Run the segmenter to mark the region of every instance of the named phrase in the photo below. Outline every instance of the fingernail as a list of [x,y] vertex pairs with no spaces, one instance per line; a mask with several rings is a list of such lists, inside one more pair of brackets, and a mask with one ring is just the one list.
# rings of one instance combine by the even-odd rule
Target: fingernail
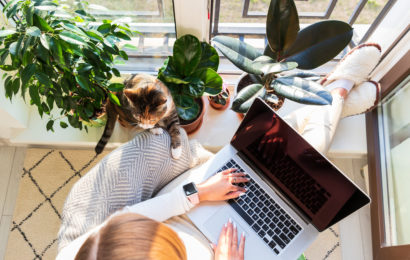
[[236,226],[237,228],[235,221],[233,224],[234,229],[236,229]]
[[225,222],[224,227],[227,228],[227,223],[226,224]]
[[239,196],[243,196],[247,194],[245,192],[241,192],[243,193],[239,194]]
[[229,219],[229,223],[232,223],[232,219],[230,217]]
[[242,233],[242,237],[245,237],[245,233],[243,231]]

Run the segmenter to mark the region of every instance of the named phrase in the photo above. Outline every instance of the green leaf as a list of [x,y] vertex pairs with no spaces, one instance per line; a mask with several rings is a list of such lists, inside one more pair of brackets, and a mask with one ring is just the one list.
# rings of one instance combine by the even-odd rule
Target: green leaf
[[219,56],[216,50],[212,46],[205,42],[201,42],[201,49],[202,49],[200,62],[199,63],[196,69],[206,68],[210,68],[216,71],[218,70],[219,62]]
[[14,95],[15,94],[17,94],[19,90],[20,86],[20,80],[21,79],[17,78],[13,81],[12,87]]
[[96,30],[91,29],[91,30],[86,31],[86,34],[93,39],[101,42],[104,41],[104,35],[98,31]]
[[261,71],[265,76],[269,74],[276,74],[285,71],[294,69],[299,65],[295,62],[277,62],[271,58],[267,56],[260,56],[252,62],[252,66],[257,69]]
[[294,61],[299,64],[298,68],[308,70],[313,69],[325,63],[330,60],[342,51],[348,44],[350,42],[353,35],[353,29],[349,24],[339,21],[328,20],[313,24],[300,31],[293,45],[285,51],[284,55],[286,61]]
[[194,102],[194,98],[190,97],[191,96],[176,94],[178,95],[173,95],[173,99],[177,107],[185,108],[189,108],[193,106],[194,106],[195,100]]
[[129,40],[128,41],[132,39],[125,33],[121,31],[116,31],[118,32],[114,32],[114,35],[121,39],[125,40]]
[[122,46],[125,50],[126,49],[133,51],[137,51],[138,49],[139,48],[134,45],[127,43],[128,44],[125,44]]
[[112,68],[112,71],[116,77],[121,77],[121,75],[118,69],[114,68]]
[[49,120],[46,126],[47,131],[52,130],[50,131],[54,132],[53,126],[54,124],[54,120]]
[[48,87],[52,86],[52,84],[51,80],[50,80],[48,75],[42,72],[38,71],[39,72],[35,72],[35,77],[37,78],[40,83]]
[[10,71],[17,70],[17,68],[13,66],[9,65],[0,65],[0,69],[1,69],[5,71]]
[[33,26],[33,15],[35,11],[34,8],[35,10],[34,6],[29,6],[31,7],[27,8],[26,17],[27,24],[31,26],[32,24]]
[[223,55],[235,65],[235,66],[244,71],[251,74],[261,75],[262,73],[261,71],[257,69],[252,67],[252,60],[242,55],[234,50],[223,45],[217,42],[214,42],[215,47],[220,51],[221,51]]
[[81,37],[71,32],[67,31],[62,31],[59,35],[61,39],[71,44],[78,45],[85,45],[86,43],[86,41]]
[[330,93],[321,85],[315,82],[306,80],[301,78],[293,77],[282,77],[277,79],[272,82],[271,86],[275,91],[278,94],[284,97],[299,103],[307,104],[326,105],[330,105],[332,102],[332,97]]
[[124,86],[122,83],[113,83],[109,85],[108,88],[109,90],[113,92],[117,92],[123,90]]
[[206,68],[208,69],[203,69],[195,71],[192,75],[194,77],[200,78],[203,82],[205,87],[204,92],[210,95],[215,95],[219,94],[222,90],[222,85],[223,81],[219,74],[212,69],[210,68]]
[[48,105],[51,111],[53,109],[54,99],[54,95],[48,95],[46,99]]
[[168,57],[168,58],[164,63],[164,65],[166,65],[165,69],[161,68],[159,73],[158,78],[164,82],[165,83],[183,84],[187,84],[190,82],[180,77],[183,75],[178,74],[175,70],[173,66],[173,57]]
[[109,99],[115,104],[119,106],[121,106],[120,102],[118,98],[114,93],[108,92]]
[[48,50],[50,49],[49,42],[50,42],[50,38],[49,36],[45,34],[41,34],[40,39],[40,41],[43,47]]
[[103,23],[105,24],[100,25],[97,29],[100,33],[105,34],[109,33],[111,29],[111,24],[107,23]]
[[193,106],[188,108],[184,108],[177,106],[176,109],[179,117],[184,120],[188,121],[193,119],[197,117],[200,111],[200,107],[195,101],[193,105]]
[[54,59],[58,61],[61,65],[65,65],[65,60],[63,54],[62,47],[58,40],[54,38],[50,38],[49,45],[50,43],[50,48],[52,52]]
[[128,56],[125,51],[119,51],[119,55],[125,60],[128,60]]
[[10,98],[11,101],[13,90],[13,81],[11,76],[9,76],[6,80],[4,85],[5,87],[5,96]]
[[62,121],[60,121],[60,127],[64,129],[68,127],[68,124]]
[[81,75],[76,75],[75,77],[76,81],[80,86],[83,89],[87,91],[89,91],[89,80],[85,77]]
[[317,74],[312,72],[304,71],[298,71],[300,72],[291,73],[284,75],[287,77],[298,77],[306,79],[304,80],[316,81],[320,79],[320,75]]
[[23,70],[21,74],[22,87],[26,86],[26,85],[30,80],[31,78],[34,74],[36,70],[36,64],[28,64]]
[[200,61],[201,57],[201,45],[198,39],[194,36],[189,34],[181,37],[175,41],[173,49],[173,62],[175,69],[181,76],[186,77],[192,74],[198,65]]
[[48,32],[52,32],[54,31],[50,25],[41,17],[38,14],[34,13],[33,16],[33,24],[39,28],[40,28],[40,30]]
[[200,97],[203,95],[205,88],[204,83],[201,79],[196,77],[191,76],[185,79],[188,81],[189,81],[189,83],[185,85],[181,86],[183,87],[183,93],[192,97]]
[[273,52],[281,52],[286,49],[290,47],[295,40],[297,36],[299,29],[299,22],[297,10],[295,4],[293,0],[271,0],[270,5],[268,11],[266,23],[266,33],[268,41],[270,47]]
[[37,85],[30,85],[29,87],[29,91],[30,97],[34,104],[38,105],[36,106],[41,106],[41,102],[39,94]]
[[214,43],[219,43],[219,45],[222,45],[231,50],[237,53],[241,56],[243,56],[252,61],[258,57],[262,55],[262,53],[251,45],[237,39],[225,36],[217,36],[212,39],[213,44]]
[[39,28],[34,26],[31,26],[33,27],[29,27],[26,31],[26,35],[27,34],[34,37],[39,37],[41,34],[41,32]]
[[263,97],[265,93],[265,90],[262,84],[252,84],[250,85],[245,87],[241,90],[240,91],[235,98],[235,99],[232,104],[232,109],[236,112],[242,113],[246,113],[249,109],[253,102],[257,97]]
[[13,34],[17,32],[15,30],[11,30],[9,29],[7,30],[0,30],[0,38],[8,36]]

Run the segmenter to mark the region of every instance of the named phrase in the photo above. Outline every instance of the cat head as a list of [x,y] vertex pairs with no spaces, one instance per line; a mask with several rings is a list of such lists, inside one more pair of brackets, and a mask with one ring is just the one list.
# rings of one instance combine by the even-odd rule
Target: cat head
[[[128,111],[128,118],[132,120],[133,125],[137,125],[142,128],[146,129],[153,128],[157,122],[163,118],[166,113],[170,103],[168,99],[171,99],[168,93],[166,86],[160,81],[156,79],[154,80],[143,81],[136,79],[127,83],[124,93],[129,102]],[[127,85],[128,84],[134,84],[131,86]]]

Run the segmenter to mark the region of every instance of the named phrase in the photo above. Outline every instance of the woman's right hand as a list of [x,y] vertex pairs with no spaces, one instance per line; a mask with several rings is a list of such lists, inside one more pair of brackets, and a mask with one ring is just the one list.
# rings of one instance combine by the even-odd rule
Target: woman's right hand
[[243,260],[244,258],[245,237],[243,232],[240,239],[239,246],[238,247],[238,242],[237,229],[235,225],[230,220],[222,229],[218,242],[216,246],[214,245],[215,260]]
[[246,176],[246,173],[236,172],[235,173],[236,169],[228,169],[218,173],[208,179],[202,183],[196,185],[197,187],[200,202],[201,201],[217,201],[226,200],[230,199],[235,198],[246,192],[246,189],[234,184],[247,182],[250,180],[244,176]]

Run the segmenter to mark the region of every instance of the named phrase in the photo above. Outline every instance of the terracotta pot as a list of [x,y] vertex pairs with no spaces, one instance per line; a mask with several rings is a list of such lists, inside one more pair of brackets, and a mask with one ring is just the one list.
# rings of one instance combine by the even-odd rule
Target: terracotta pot
[[202,97],[195,100],[198,103],[200,107],[200,111],[199,115],[195,119],[188,121],[186,121],[180,118],[180,124],[183,129],[188,133],[186,134],[191,134],[198,130],[202,124],[203,119],[205,112],[205,102],[204,97]]
[[225,90],[228,94],[228,97],[226,101],[226,104],[224,105],[217,103],[214,101],[213,101],[212,97],[208,96],[208,99],[210,104],[214,109],[219,110],[223,110],[227,108],[229,106],[230,102],[230,94],[229,89],[226,88]]

